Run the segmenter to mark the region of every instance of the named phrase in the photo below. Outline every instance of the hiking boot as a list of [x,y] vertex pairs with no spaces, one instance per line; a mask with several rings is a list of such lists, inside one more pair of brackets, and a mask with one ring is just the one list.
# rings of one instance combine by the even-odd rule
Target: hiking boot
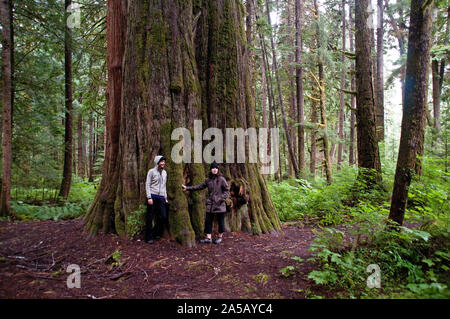
[[222,237],[220,237],[214,242],[216,244],[220,244],[222,241]]
[[212,239],[210,238],[206,238],[199,241],[201,242],[199,243],[208,244],[212,243]]

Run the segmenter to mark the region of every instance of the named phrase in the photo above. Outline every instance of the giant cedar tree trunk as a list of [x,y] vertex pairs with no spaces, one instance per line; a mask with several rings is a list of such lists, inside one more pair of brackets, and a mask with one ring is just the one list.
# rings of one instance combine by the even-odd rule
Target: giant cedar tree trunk
[[[167,158],[166,167],[168,175],[167,190],[170,207],[169,215],[170,235],[185,246],[195,246],[195,236],[203,233],[205,206],[205,191],[188,194],[182,192],[181,185],[185,183],[200,184],[204,179],[210,164],[176,163],[171,160],[171,148],[178,142],[171,140],[171,130],[184,126],[193,132],[194,120],[202,120],[203,130],[207,127],[216,127],[223,130],[224,136],[226,127],[256,127],[254,106],[251,93],[247,50],[244,26],[244,8],[239,0],[168,1],[145,1],[129,0],[126,15],[126,26],[125,48],[122,67],[122,97],[118,154],[114,169],[109,172],[109,179],[117,184],[106,192],[99,191],[87,218],[90,232],[115,230],[120,234],[128,231],[128,218],[142,209],[146,199],[145,182],[148,169],[154,166],[153,160],[156,155],[163,154]],[[229,230],[259,233],[280,230],[280,223],[270,198],[264,178],[259,174],[258,164],[221,164],[221,172],[230,178],[231,191],[235,194],[234,212],[227,219]],[[102,208],[101,193],[105,194],[109,209]]]
[[431,23],[431,19],[432,5],[426,0],[411,0],[411,7],[410,28],[408,42],[408,52],[406,66],[406,76],[400,144],[390,211],[389,218],[402,226],[408,197],[408,189],[416,164],[416,158],[421,144],[423,143],[425,122],[424,120],[426,103],[427,77],[428,62],[430,53]]
[[357,141],[358,163],[359,168],[368,169],[360,172],[360,176],[369,184],[376,183],[381,181],[381,168],[378,144],[376,133],[375,107],[374,102],[374,91],[372,79],[372,61],[371,46],[372,40],[371,31],[367,24],[368,18],[368,0],[356,1],[355,10],[355,30],[359,30],[355,33],[356,67],[356,74],[357,94],[356,98],[357,108],[356,114],[357,128]]

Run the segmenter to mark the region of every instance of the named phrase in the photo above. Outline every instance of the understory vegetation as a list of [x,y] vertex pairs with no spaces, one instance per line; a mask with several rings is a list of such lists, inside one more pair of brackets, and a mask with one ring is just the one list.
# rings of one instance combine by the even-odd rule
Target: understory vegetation
[[[449,237],[449,183],[450,175],[446,170],[442,161],[430,158],[423,158],[423,176],[416,177],[410,187],[408,202],[404,225],[397,230],[392,230],[388,219],[394,171],[394,167],[389,164],[383,166],[383,182],[380,187],[369,190],[356,184],[357,168],[344,167],[336,173],[334,184],[328,185],[321,177],[302,179],[289,179],[280,183],[270,182],[269,188],[281,220],[312,224],[317,227],[315,240],[309,249],[312,253],[312,257],[306,261],[314,263],[317,267],[307,276],[318,285],[327,285],[337,298],[449,298],[450,294],[448,290],[450,262]],[[380,287],[369,288],[368,281],[375,277],[374,267],[380,270]],[[296,265],[292,265],[292,269],[305,261],[301,260]],[[284,268],[280,274],[286,273]]]

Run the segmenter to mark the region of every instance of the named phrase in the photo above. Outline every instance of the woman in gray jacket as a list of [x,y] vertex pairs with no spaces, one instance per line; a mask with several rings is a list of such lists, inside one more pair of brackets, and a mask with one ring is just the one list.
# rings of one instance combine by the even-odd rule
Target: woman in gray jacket
[[226,209],[226,200],[230,192],[228,184],[226,180],[219,172],[219,165],[214,161],[210,167],[210,174],[201,184],[193,186],[188,186],[182,185],[183,190],[192,191],[202,190],[208,186],[208,196],[206,202],[206,207],[205,228],[206,238],[201,240],[200,243],[212,243],[211,233],[212,235],[212,227],[215,216],[217,216],[219,227],[219,236],[214,243],[219,245],[223,239],[223,234],[225,231],[225,224],[224,220]]

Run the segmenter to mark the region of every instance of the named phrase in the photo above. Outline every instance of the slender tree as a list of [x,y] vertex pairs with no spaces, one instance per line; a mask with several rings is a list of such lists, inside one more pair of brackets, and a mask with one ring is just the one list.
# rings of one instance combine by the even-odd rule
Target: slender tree
[[340,141],[338,147],[337,169],[340,169],[341,164],[343,160],[342,158],[343,154],[344,129],[345,101],[344,93],[345,87],[345,75],[346,71],[345,66],[345,61],[346,41],[346,23],[345,4],[346,0],[342,0],[341,16],[342,22],[342,47],[341,62],[342,66],[340,84],[341,88],[340,95],[339,122],[338,133]]
[[[273,63],[272,64],[274,71],[275,75],[275,79],[277,84],[279,103],[281,112],[282,122],[287,142],[290,159],[292,163],[295,174],[295,176],[298,176],[299,172],[297,161],[294,151],[291,137],[287,123],[284,107],[282,95],[281,86],[278,68],[277,61],[275,45],[272,32],[270,32],[270,40],[272,52],[272,59]],[[271,29],[271,22],[269,5],[269,1],[266,0],[266,11],[268,23]]]
[[355,10],[355,29],[359,31],[355,33],[356,74],[357,94],[356,99],[357,109],[356,113],[357,129],[357,137],[358,167],[365,169],[360,171],[360,176],[369,184],[378,183],[381,179],[381,167],[379,153],[378,142],[376,136],[376,127],[374,97],[374,92],[372,80],[372,64],[371,31],[368,25],[369,14],[368,10],[369,0],[356,1]]
[[1,200],[0,216],[10,216],[11,185],[12,144],[12,120],[14,96],[13,80],[14,74],[14,52],[12,2],[11,0],[0,0],[0,15],[2,30],[2,105],[3,109],[2,114],[2,169],[1,190]]
[[304,117],[304,107],[303,84],[303,77],[302,56],[302,0],[295,0],[295,24],[296,28],[295,41],[296,47],[295,51],[296,73],[296,88],[297,110],[298,134],[298,159],[299,169],[302,176],[304,174],[305,164],[305,133],[303,125]]
[[316,82],[318,88],[319,94],[319,106],[321,118],[321,126],[323,130],[323,133],[320,139],[322,141],[324,158],[323,162],[325,170],[327,182],[331,184],[332,182],[332,174],[329,143],[328,134],[327,130],[328,130],[326,107],[325,102],[326,104],[325,78],[324,69],[323,54],[322,50],[324,45],[321,41],[320,30],[320,13],[317,0],[314,0],[314,4],[316,23],[316,43],[317,57],[318,75],[318,79],[312,72],[311,74]]
[[432,5],[433,1],[427,0],[411,0],[410,23],[408,41],[408,51],[406,65],[406,78],[400,144],[391,203],[389,218],[398,224],[402,225],[408,197],[408,190],[416,165],[416,158],[420,147],[420,143],[423,143],[424,120],[426,104],[427,73],[430,51]]
[[[349,154],[349,164],[352,165],[356,164],[354,147],[355,145],[355,141],[356,133],[355,135],[356,112],[355,113],[356,106],[355,99],[355,95],[352,94],[350,98],[351,98],[350,107],[350,131]],[[353,52],[354,50],[354,40],[353,27],[354,29],[353,12],[354,7],[352,4],[352,0],[349,3],[349,25],[350,51]],[[351,91],[355,91],[355,68],[354,63],[352,60],[350,73],[351,75]]]
[[72,31],[66,23],[68,16],[67,11],[73,2],[70,0],[65,0],[65,35],[64,40],[65,54],[65,58],[64,62],[65,66],[65,121],[64,150],[64,161],[63,176],[60,189],[59,196],[66,200],[69,194],[71,185],[73,160],[73,152],[72,148],[73,140],[72,124],[73,120],[73,116],[72,112],[73,108],[72,103],[73,103],[72,90]]
[[383,60],[384,54],[384,39],[383,41],[384,33],[384,28],[383,24],[384,20],[384,7],[383,0],[377,0],[377,40],[376,81],[376,115],[377,135],[378,141],[384,141],[384,78],[384,71],[383,73],[384,64]]

